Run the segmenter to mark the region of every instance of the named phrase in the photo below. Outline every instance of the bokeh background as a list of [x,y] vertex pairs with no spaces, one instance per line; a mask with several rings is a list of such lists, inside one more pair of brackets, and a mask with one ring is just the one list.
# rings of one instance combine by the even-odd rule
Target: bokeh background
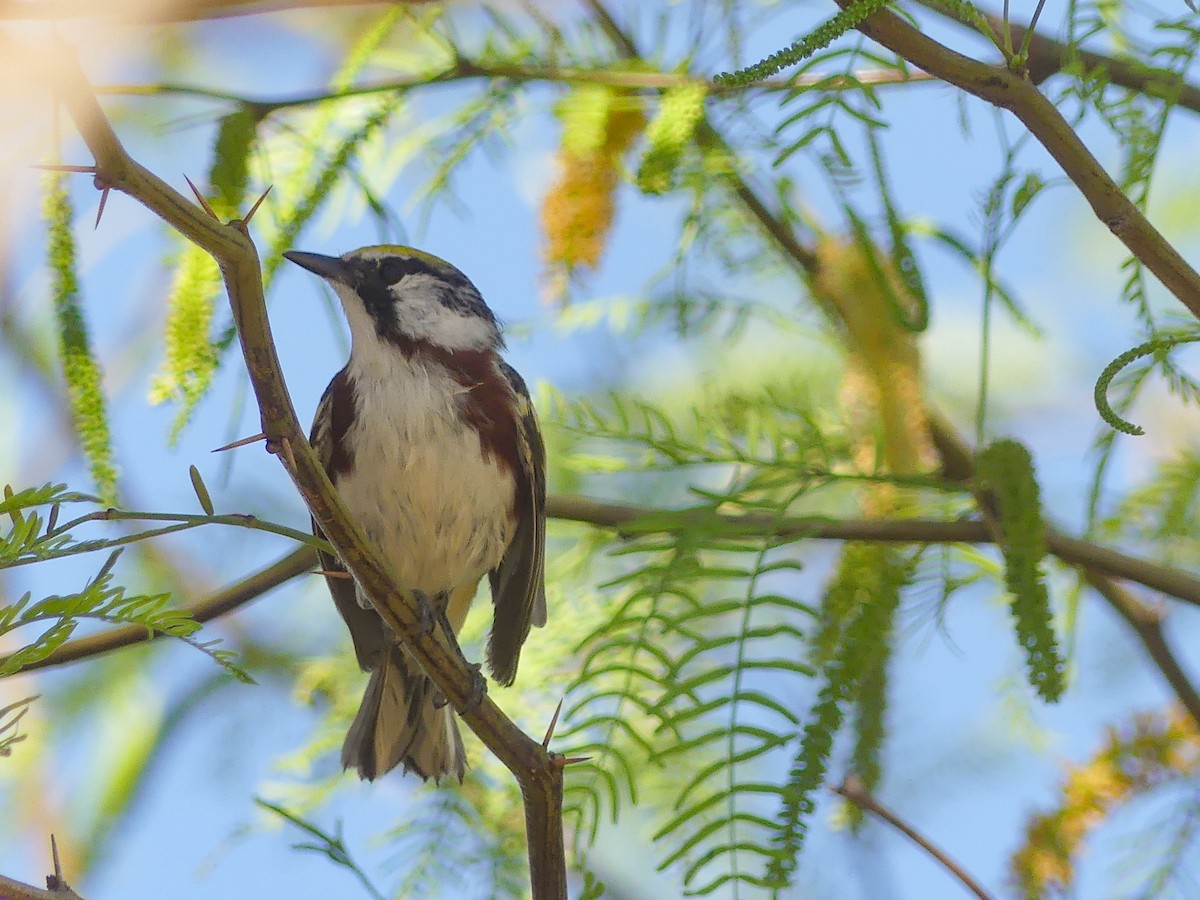
[[[413,780],[394,776],[366,786],[338,776],[328,699],[306,691],[304,661],[349,649],[321,579],[301,576],[200,632],[238,650],[259,684],[237,684],[194,648],[172,641],[0,682],[0,704],[40,694],[22,726],[28,737],[0,767],[0,872],[35,884],[49,868],[49,833],[63,842],[68,878],[86,898],[368,897],[352,874],[320,855],[291,848],[306,835],[255,805],[255,796],[305,809],[309,820],[342,833],[357,862],[386,889],[414,865],[412,847],[387,836],[415,805]],[[413,244],[453,262],[471,277],[508,327],[510,361],[537,390],[552,448],[578,448],[554,426],[555,398],[627,393],[681,409],[705,386],[799,381],[837,416],[838,353],[813,313],[791,332],[754,319],[734,335],[678,332],[669,317],[642,314],[669,286],[688,195],[646,196],[627,183],[618,188],[614,226],[599,266],[564,284],[547,272],[539,207],[559,172],[561,85],[527,84],[466,149],[447,186],[430,189],[463,106],[477,101],[488,83],[470,79],[411,92],[297,239],[295,248],[332,254],[379,241]],[[1084,599],[1069,625],[1070,692],[1059,706],[1042,705],[1026,687],[1004,600],[994,583],[979,583],[942,606],[935,591],[908,593],[899,617],[881,797],[1001,896],[1009,892],[1007,866],[1029,816],[1054,805],[1064,768],[1095,753],[1108,727],[1166,706],[1171,696],[1124,625],[1106,608]],[[170,439],[180,406],[148,402],[162,365],[165,306],[181,244],[136,202],[114,193],[95,229],[97,195],[84,175],[71,180],[83,305],[103,370],[123,507],[198,513],[187,466],[199,468],[218,507],[305,529],[309,517],[278,464],[258,445],[215,456],[211,449],[260,430],[239,357],[230,352],[177,441]],[[1048,184],[995,262],[1037,332],[994,311],[986,436],[1015,435],[1032,449],[1047,508],[1064,528],[1081,531],[1101,426],[1090,397],[1104,364],[1138,341],[1138,316],[1121,298],[1123,249],[1035,144],[1021,149],[1021,170],[1038,170]],[[146,10],[86,19],[19,21],[6,7],[0,32],[54,67],[52,36],[74,45],[131,155],[179,189],[209,172],[217,120],[229,102],[169,93],[133,96],[122,85],[198,85],[252,99],[326,91],[350,41],[380,20],[382,7],[328,7],[180,22],[134,22]],[[53,481],[90,489],[57,372],[39,161],[88,162],[87,154],[38,72],[4,71],[0,230],[0,481],[23,487]],[[879,87],[887,127],[878,133],[896,206],[906,220],[980,239],[987,195],[1018,128],[1010,118],[935,82]],[[755,61],[830,16],[824,3],[658,4],[614,1],[611,6],[667,71],[684,60],[699,75],[730,68],[725,21],[739,20],[740,61]],[[963,892],[923,854],[874,820],[852,834],[832,796],[820,801],[793,897],[950,898]],[[979,404],[982,290],[979,274],[929,240],[914,242],[931,300],[931,325],[920,341],[929,393],[969,435]],[[291,542],[258,532],[211,526],[130,550],[118,566],[125,583],[142,590],[171,590],[186,604],[289,552]],[[329,295],[307,274],[283,267],[270,289],[271,324],[297,409],[305,420],[347,352],[347,334]],[[1198,814],[1195,795],[1184,785],[1133,802],[1096,831],[1079,874],[1078,897],[1131,896],[1169,830]],[[587,13],[574,3],[463,3],[408,9],[361,80],[420,70],[430,47],[414,21],[444,13],[459,44],[480,52],[496,35],[498,16],[524,27],[542,17],[568,33]],[[1134,416],[1150,436],[1121,443],[1104,489],[1114,499],[1152,476],[1160,462],[1196,453],[1197,414],[1164,389],[1147,391]],[[1200,218],[1193,159],[1200,135],[1195,114],[1180,112],[1165,133],[1150,203],[1151,218],[1189,259],[1198,259]],[[589,863],[617,898],[680,896],[680,866],[656,872],[652,817],[632,811],[616,827],[603,821]],[[681,482],[643,471],[605,473],[563,457],[552,461],[552,488],[628,502],[684,502]],[[733,267],[703,246],[689,260],[689,284],[791,310],[795,283],[772,265]],[[787,113],[779,94],[752,94],[713,113],[743,149],[753,177],[773,178],[771,132]],[[586,539],[576,526],[552,528],[552,630],[605,592],[577,584],[566,562]],[[2,572],[3,599],[78,590],[100,563],[87,556]],[[843,228],[841,201],[812,154],[793,158],[792,201],[817,223]],[[815,601],[836,560],[836,545],[805,544],[786,591]],[[1200,614],[1170,603],[1169,638],[1196,675]],[[1106,166],[1120,168],[1121,142],[1091,117],[1079,131]],[[298,155],[314,136],[301,117],[271,133],[273,164],[287,168],[290,127]],[[1114,3],[1134,31],[1184,11],[1168,0],[1133,13]],[[929,33],[986,56],[988,48],[934,17],[924,19]],[[442,897],[491,896],[491,884],[445,884]],[[382,225],[362,197],[366,182],[393,216]],[[1149,301],[1162,315],[1181,310],[1154,285]],[[333,113],[332,132],[362,111],[353,101]],[[251,173],[252,194],[271,180],[261,159]],[[1069,597],[1073,578],[1055,569],[1056,597]],[[531,708],[521,725],[540,734],[543,709]],[[1043,27],[1058,28],[1064,11],[1052,3]],[[227,327],[228,312],[217,303],[213,334]],[[870,198],[866,177],[841,189]],[[1179,870],[1178,897],[1197,885]],[[494,692],[502,706],[522,690]],[[604,559],[584,572],[600,580]],[[410,896],[438,896],[428,884]],[[797,687],[797,710],[811,699]]]

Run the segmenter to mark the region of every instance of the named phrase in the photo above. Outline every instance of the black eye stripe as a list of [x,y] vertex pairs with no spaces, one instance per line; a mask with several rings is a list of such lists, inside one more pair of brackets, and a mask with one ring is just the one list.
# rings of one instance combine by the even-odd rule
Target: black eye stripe
[[378,271],[380,279],[385,285],[394,285],[408,275],[417,274],[423,274],[436,275],[434,271],[425,261],[415,257],[403,258],[391,257],[380,262]]

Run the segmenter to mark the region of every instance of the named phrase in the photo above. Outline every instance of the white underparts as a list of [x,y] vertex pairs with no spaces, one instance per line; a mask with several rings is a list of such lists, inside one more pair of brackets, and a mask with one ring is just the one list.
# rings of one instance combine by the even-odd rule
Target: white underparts
[[396,347],[384,344],[371,332],[365,343],[357,333],[348,369],[357,397],[355,420],[344,437],[352,453],[352,471],[338,479],[338,489],[351,514],[381,551],[403,587],[431,596],[477,584],[482,576],[498,565],[513,536],[512,514],[515,486],[510,473],[482,455],[478,433],[461,421],[458,397],[464,390],[439,363],[406,358]]

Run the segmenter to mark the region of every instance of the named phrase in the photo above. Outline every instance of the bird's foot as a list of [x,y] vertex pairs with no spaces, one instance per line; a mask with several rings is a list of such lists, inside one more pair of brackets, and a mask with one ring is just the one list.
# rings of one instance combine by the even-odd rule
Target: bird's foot
[[472,682],[466,701],[461,711],[463,713],[470,713],[479,707],[487,693],[487,681],[481,670],[481,664],[468,662],[467,666]]
[[[470,713],[479,707],[487,693],[487,679],[481,672],[481,665],[477,663],[472,663],[464,661],[472,682],[460,713]],[[431,701],[436,709],[442,709],[447,703],[447,699],[440,689],[436,689]]]
[[429,596],[422,591],[414,590],[412,592],[415,601],[418,620],[418,636],[423,639],[431,635],[438,622],[445,620],[445,614]]

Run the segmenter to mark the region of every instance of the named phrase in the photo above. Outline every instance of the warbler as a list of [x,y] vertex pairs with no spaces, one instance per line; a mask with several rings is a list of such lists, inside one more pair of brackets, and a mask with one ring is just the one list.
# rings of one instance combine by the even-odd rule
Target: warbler
[[[545,520],[545,449],[528,391],[520,375],[499,356],[505,344],[497,319],[470,280],[452,264],[420,251],[402,246],[369,246],[338,257],[292,251],[283,256],[327,281],[341,302],[351,333],[350,359],[325,390],[315,414],[310,440],[347,508],[402,586],[430,605],[438,620],[458,634],[483,575],[488,575],[495,612],[486,652],[489,670],[500,685],[512,684],[530,625],[544,626],[547,616],[544,586]],[[351,636],[358,663],[371,677],[342,749],[342,764],[369,781],[399,766],[426,779],[465,775],[464,749],[455,716],[424,671],[382,619],[337,559],[322,553],[328,587]]]

